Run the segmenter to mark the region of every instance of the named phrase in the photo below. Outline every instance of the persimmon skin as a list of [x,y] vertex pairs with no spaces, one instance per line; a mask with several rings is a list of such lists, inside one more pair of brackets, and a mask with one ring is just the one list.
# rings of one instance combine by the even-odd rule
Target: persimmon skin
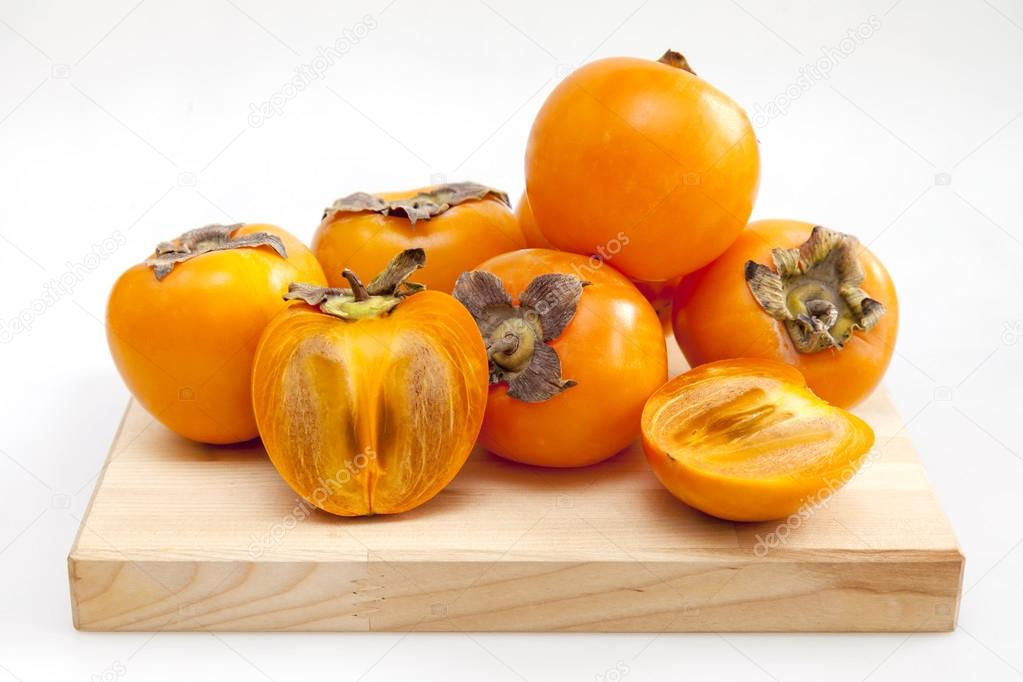
[[775,360],[736,359],[707,363],[671,380],[649,398],[642,417],[643,445],[648,462],[661,482],[677,499],[712,516],[732,521],[751,522],[779,519],[826,500],[853,477],[865,460],[874,441],[873,431],[863,420],[818,398],[795,368]]
[[488,367],[483,343],[472,316],[453,298],[441,292],[423,291],[403,300],[389,315],[355,321],[340,320],[299,302],[277,316],[267,327],[258,347],[252,379],[253,402],[260,433],[272,463],[292,489],[310,503],[333,514],[345,516],[400,513],[419,506],[435,496],[454,478],[470,454],[481,426],[487,397]]
[[592,283],[584,288],[575,315],[560,336],[548,343],[560,357],[563,377],[578,384],[543,402],[527,403],[508,396],[506,383],[492,385],[479,441],[487,450],[520,463],[551,467],[581,467],[603,461],[623,449],[639,435],[639,419],[646,398],[667,379],[667,361],[663,330],[651,306],[628,279],[606,264],[574,254],[542,249],[527,249],[494,257],[475,268],[498,276],[515,302],[535,276],[550,273],[574,275]]
[[[466,201],[428,219],[418,221],[413,225],[407,218],[397,215],[385,215],[369,211],[327,216],[317,229],[312,242],[312,249],[323,268],[331,287],[348,287],[341,273],[346,268],[359,272],[374,273],[382,271],[395,253],[410,248],[423,248],[429,255],[428,263],[416,274],[415,280],[432,290],[451,292],[458,276],[489,257],[526,247],[526,242],[515,216],[504,203],[492,197]],[[382,193],[376,195],[386,200],[405,198],[433,189],[429,187],[402,192]]]
[[841,350],[829,349],[814,353],[800,353],[795,347],[783,323],[767,315],[750,292],[744,276],[744,265],[749,260],[770,265],[772,248],[798,248],[810,235],[815,224],[790,220],[764,220],[751,223],[721,257],[703,269],[685,278],[676,291],[672,309],[674,335],[691,367],[726,358],[766,358],[786,362],[799,370],[815,393],[832,404],[845,408],[854,406],[870,395],[880,382],[891,360],[897,335],[899,310],[894,284],[880,260],[865,247],[858,253],[865,277],[862,287],[868,295],[884,304],[886,311],[876,326],[867,332],[856,332]]
[[550,242],[544,235],[537,224],[529,202],[528,196],[524,191],[515,207],[515,215],[525,239],[528,248],[536,248],[555,249]]
[[661,320],[663,325],[670,328],[671,320],[671,310],[676,288],[682,278],[672,278],[674,279],[658,282],[650,282],[638,280],[633,280],[633,282],[645,298],[649,301]]
[[748,221],[759,183],[759,153],[754,132],[746,114],[727,96],[691,73],[649,59],[611,58],[589,63],[571,74],[556,87],[542,107],[530,132],[525,163],[527,192],[536,221],[546,238],[557,248],[586,255],[620,249],[610,262],[633,280],[662,281],[693,272],[722,253]]
[[268,247],[240,248],[206,253],[179,264],[160,282],[149,267],[141,263],[127,270],[116,282],[109,297],[106,320],[108,343],[116,366],[131,393],[156,419],[181,436],[205,443],[224,444],[248,441],[258,436],[251,400],[251,371],[256,345],[265,326],[286,304],[282,297],[293,280],[325,285],[322,269],[307,247],[283,229],[272,225],[250,224],[239,228],[238,235],[264,231],[279,236],[286,247],[287,260]]

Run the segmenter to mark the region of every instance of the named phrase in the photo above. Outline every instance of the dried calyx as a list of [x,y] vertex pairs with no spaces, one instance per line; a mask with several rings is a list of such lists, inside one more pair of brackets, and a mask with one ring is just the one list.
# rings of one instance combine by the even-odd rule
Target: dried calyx
[[323,219],[333,218],[342,213],[375,212],[385,215],[405,216],[413,225],[419,220],[427,220],[442,213],[452,207],[469,200],[478,200],[490,197],[497,199],[510,207],[510,202],[506,193],[480,184],[468,182],[439,185],[410,197],[388,200],[363,192],[358,192],[337,200],[324,213]]
[[490,364],[490,384],[508,382],[508,396],[527,402],[541,402],[557,395],[576,383],[561,376],[561,362],[555,350],[545,343],[559,337],[574,316],[584,287],[589,284],[576,276],[559,274],[544,274],[533,279],[519,298],[519,305],[515,306],[511,297],[498,277],[482,270],[463,273],[457,280],[453,294],[469,311],[476,321],[484,340]]
[[290,284],[285,300],[300,300],[317,307],[323,312],[345,320],[355,320],[377,317],[393,310],[404,298],[424,290],[424,285],[407,281],[408,277],[425,264],[425,253],[422,248],[404,250],[394,257],[385,269],[366,286],[353,271],[345,269],[342,274],[352,288],[329,288],[300,283]]
[[681,53],[668,49],[658,60],[659,62],[672,67],[681,69],[690,73],[696,75],[686,59]]
[[145,265],[152,268],[157,280],[161,280],[169,274],[177,264],[203,254],[215,251],[247,247],[270,246],[280,257],[287,258],[286,248],[279,236],[264,232],[259,232],[239,236],[235,236],[236,231],[244,224],[223,225],[212,224],[186,232],[174,240],[159,243],[152,256],[145,261]]
[[772,249],[772,259],[776,270],[750,260],[745,264],[745,277],[751,292],[766,313],[777,320],[783,321],[797,350],[802,353],[811,353],[833,348],[841,350],[855,331],[868,331],[875,326],[885,312],[884,304],[869,297],[860,286],[865,277],[857,255],[858,239],[816,225],[807,241],[797,249]]

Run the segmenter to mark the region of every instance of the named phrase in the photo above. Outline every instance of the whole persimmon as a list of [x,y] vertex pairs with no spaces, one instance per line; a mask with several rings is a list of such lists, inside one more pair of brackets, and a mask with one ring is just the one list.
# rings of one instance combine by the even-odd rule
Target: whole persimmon
[[669,51],[659,60],[608,58],[585,65],[560,82],[543,105],[530,132],[525,162],[526,185],[531,208],[542,233],[557,248],[586,255],[599,254],[632,279],[661,282],[696,270],[722,253],[746,224],[756,197],[759,179],[759,154],[755,133],[746,114],[733,100],[693,73],[680,54]]
[[251,400],[251,371],[256,345],[266,324],[287,305],[283,298],[290,282],[297,280],[326,284],[320,265],[306,246],[283,229],[271,225],[249,224],[245,225],[211,225],[184,233],[176,239],[158,245],[152,257],[122,273],[110,293],[106,318],[108,344],[116,366],[131,393],[161,423],[185,438],[208,443],[223,444],[249,440],[258,436]]
[[421,248],[430,254],[429,262],[416,277],[429,289],[450,292],[458,275],[492,256],[525,247],[526,242],[505,193],[476,183],[462,182],[401,192],[372,194],[359,192],[337,200],[326,210],[312,241],[312,249],[322,265],[330,287],[347,286],[340,273],[346,268],[358,272],[381,272],[395,252],[410,248]]
[[577,467],[596,463],[614,455],[638,437],[642,407],[648,396],[668,378],[664,334],[656,314],[633,284],[607,264],[575,254],[541,249],[528,249],[499,255],[460,277],[453,293],[475,317],[489,356],[491,386],[480,441],[487,450],[517,462],[552,467]]
[[425,261],[423,250],[413,248],[397,255],[380,275],[365,286],[351,270],[343,273],[351,288],[329,288],[295,283],[287,296],[295,302],[268,325],[258,346],[252,378],[253,401],[260,434],[272,463],[292,489],[310,503],[333,514],[348,516],[398,513],[415,508],[435,496],[458,473],[473,447],[483,418],[487,394],[487,359],[479,332],[467,311],[447,293],[428,291],[405,280]]
[[553,249],[553,246],[540,229],[536,222],[535,217],[530,206],[528,195],[524,191],[515,207],[515,215],[526,241],[526,245],[530,248],[542,248]]
[[656,391],[647,402],[642,417],[643,444],[647,459],[660,481],[680,500],[713,516],[734,521],[762,521],[785,517],[805,506],[821,504],[852,478],[860,467],[875,439],[869,424],[845,410],[830,405],[809,390],[797,369],[778,361],[761,359],[734,359],[704,364],[675,378]]
[[691,366],[728,358],[768,358],[796,366],[816,394],[839,407],[851,407],[866,398],[881,381],[894,351],[898,325],[898,302],[893,282],[880,260],[851,236],[809,223],[789,220],[765,220],[751,223],[722,256],[700,271],[685,278],[676,291],[672,310],[674,335]]

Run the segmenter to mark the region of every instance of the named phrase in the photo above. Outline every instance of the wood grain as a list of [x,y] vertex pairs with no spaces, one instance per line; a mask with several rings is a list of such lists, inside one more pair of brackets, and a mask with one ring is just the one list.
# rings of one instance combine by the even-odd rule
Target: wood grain
[[[399,516],[344,520],[309,508],[279,479],[258,442],[225,448],[192,443],[170,433],[135,403],[130,403],[68,560],[74,624],[82,630],[559,631],[938,631],[955,628],[964,559],[890,399],[882,390],[857,410],[877,431],[876,453],[849,484],[817,509],[778,523],[738,524],[712,519],[676,501],[656,482],[637,443],[605,464],[572,472],[522,467],[477,450],[449,488],[421,508]],[[676,371],[682,368],[677,351],[671,360]]]

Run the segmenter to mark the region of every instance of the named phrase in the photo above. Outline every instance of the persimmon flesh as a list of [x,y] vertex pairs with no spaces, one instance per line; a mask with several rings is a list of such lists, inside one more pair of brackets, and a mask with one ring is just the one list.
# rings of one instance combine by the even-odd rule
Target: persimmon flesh
[[820,399],[808,388],[798,370],[780,362],[757,359],[737,359],[705,364],[673,379],[651,396],[642,412],[643,449],[657,477],[674,496],[707,514],[733,521],[762,521],[786,517],[806,505],[819,504],[840,488],[856,473],[873,443],[873,431],[863,420]]
[[390,291],[375,291],[370,282],[368,299],[358,300],[315,287],[292,293],[299,300],[269,323],[257,350],[252,380],[254,405],[259,431],[272,463],[292,489],[310,503],[335,515],[352,516],[406,512],[430,500],[454,478],[470,454],[482,422],[487,395],[487,361],[482,342],[471,315],[453,298],[443,292],[421,291],[406,296]]

